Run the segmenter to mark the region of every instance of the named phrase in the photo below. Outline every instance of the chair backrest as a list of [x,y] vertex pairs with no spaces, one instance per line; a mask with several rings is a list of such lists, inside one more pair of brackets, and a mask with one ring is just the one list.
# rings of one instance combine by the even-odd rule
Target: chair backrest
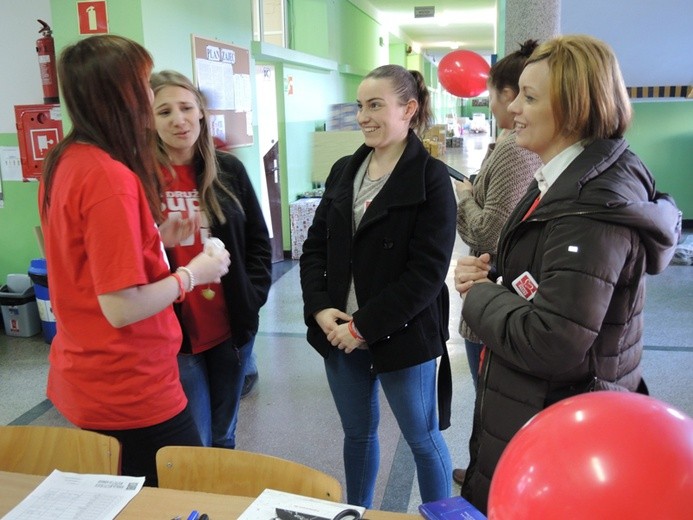
[[29,426],[0,426],[0,470],[39,475],[48,475],[55,469],[70,472],[116,475],[120,474],[120,444],[118,440],[109,436],[76,428],[27,425]]
[[238,450],[222,448],[178,446],[167,446],[158,450],[156,458],[159,487],[177,489],[256,497],[266,488],[337,502],[341,501],[341,485],[337,479],[316,469],[288,460],[268,455]]

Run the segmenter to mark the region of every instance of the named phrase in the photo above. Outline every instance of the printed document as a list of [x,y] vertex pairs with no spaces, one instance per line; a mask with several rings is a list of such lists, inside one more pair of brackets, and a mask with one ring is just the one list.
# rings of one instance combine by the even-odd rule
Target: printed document
[[144,477],[136,477],[70,473],[54,470],[45,480],[18,505],[5,516],[2,520],[74,520],[78,519],[101,520],[113,520],[118,514],[141,489],[144,483]]

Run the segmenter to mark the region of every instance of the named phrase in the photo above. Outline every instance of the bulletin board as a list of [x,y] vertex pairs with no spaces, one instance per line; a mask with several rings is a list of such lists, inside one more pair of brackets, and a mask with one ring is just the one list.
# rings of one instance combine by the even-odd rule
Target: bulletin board
[[250,77],[250,59],[249,50],[229,44],[192,35],[194,77],[197,86],[205,97],[210,115],[210,129],[214,137],[226,143],[228,148],[253,145],[252,110],[252,97]]

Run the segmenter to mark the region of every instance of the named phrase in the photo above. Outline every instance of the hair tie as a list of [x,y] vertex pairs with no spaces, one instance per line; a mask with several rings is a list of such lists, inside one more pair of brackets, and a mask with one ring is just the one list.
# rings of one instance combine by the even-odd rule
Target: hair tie
[[538,44],[538,40],[532,39],[527,39],[524,43],[520,44],[520,50],[518,51],[521,56],[526,57],[530,57],[536,48]]

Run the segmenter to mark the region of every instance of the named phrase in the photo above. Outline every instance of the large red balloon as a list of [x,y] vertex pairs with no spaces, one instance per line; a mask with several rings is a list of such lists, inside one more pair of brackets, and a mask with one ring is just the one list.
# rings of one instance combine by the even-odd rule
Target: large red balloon
[[440,82],[447,91],[455,96],[468,98],[477,96],[487,90],[487,83],[490,67],[486,60],[478,54],[471,51],[463,50],[457,50],[451,52],[443,57],[438,66],[438,77]]
[[693,419],[663,402],[640,394],[601,391],[578,395],[557,403],[539,413],[518,432],[503,452],[491,483],[488,513],[489,520],[616,519],[676,519],[693,518]]

